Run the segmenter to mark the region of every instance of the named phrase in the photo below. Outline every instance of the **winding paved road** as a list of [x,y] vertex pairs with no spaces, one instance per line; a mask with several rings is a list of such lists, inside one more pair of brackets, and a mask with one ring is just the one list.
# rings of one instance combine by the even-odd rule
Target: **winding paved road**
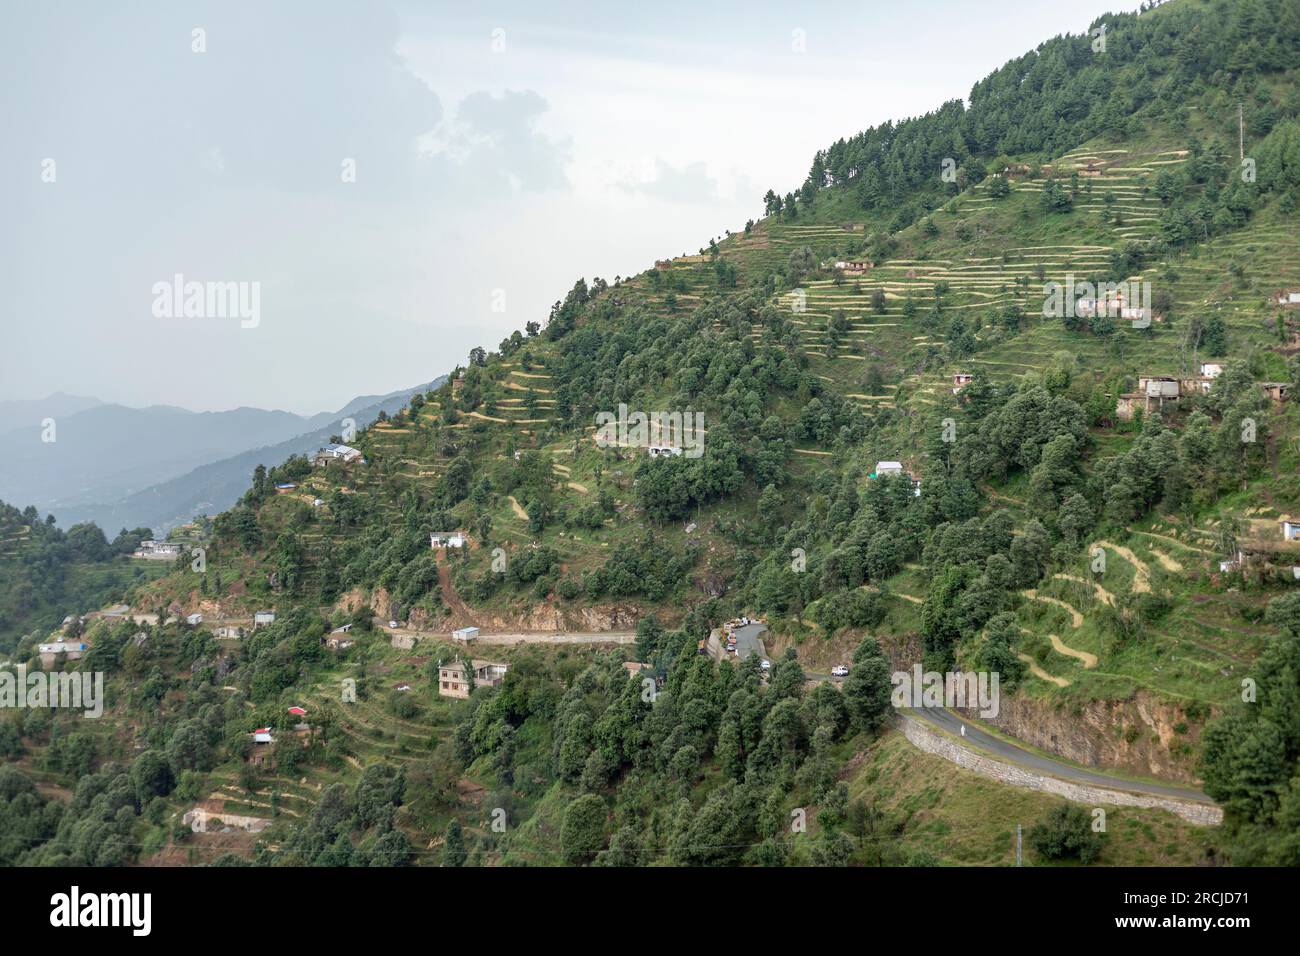
[[[930,708],[908,709],[899,711],[901,719],[922,720],[945,731],[971,749],[983,751],[1006,761],[1071,782],[1209,805],[1214,805],[1214,801],[1207,795],[1193,788],[1142,781],[1089,770],[1051,759],[981,730],[977,725],[946,709]],[[960,734],[963,723],[967,729],[965,735]]]

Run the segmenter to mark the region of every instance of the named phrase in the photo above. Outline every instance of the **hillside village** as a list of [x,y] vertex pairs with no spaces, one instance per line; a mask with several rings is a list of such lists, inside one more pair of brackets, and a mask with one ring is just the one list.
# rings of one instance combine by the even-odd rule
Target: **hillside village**
[[[143,570],[110,606],[72,607],[60,626],[26,631],[0,653],[52,668],[105,669],[117,693],[102,723],[24,716],[0,735],[6,757],[70,823],[25,821],[52,858],[82,862],[517,865],[1014,865],[1013,833],[1034,830],[1035,861],[1135,865],[1296,864],[1293,722],[1285,722],[1300,627],[1300,256],[1300,108],[1293,62],[1233,78],[1233,88],[1272,120],[1250,138],[1261,176],[1247,199],[1237,174],[1238,114],[1207,80],[1255,36],[1232,15],[1236,3],[1175,3],[1113,20],[1111,35],[1140,45],[1189,27],[1179,9],[1213,6],[1226,21],[1204,62],[1120,119],[1105,112],[1075,140],[972,150],[951,182],[933,174],[901,204],[876,168],[844,157],[857,139],[818,152],[807,184],[768,201],[765,217],[633,276],[578,281],[541,321],[472,354],[442,385],[316,453],[260,466],[236,507],[163,540],[122,538],[112,559]],[[890,674],[913,671],[1001,675],[998,713],[891,706]],[[133,807],[126,829],[72,848],[71,822],[97,801]],[[1070,814],[1103,806],[1109,830],[1074,855],[1056,856],[1053,827],[1088,829]],[[13,509],[0,550],[17,561],[39,522]],[[969,114],[993,125],[995,94],[999,73],[973,94]],[[1081,37],[1056,39],[1039,58],[1087,48]],[[1300,26],[1291,16],[1273,39],[1296,48]],[[1195,111],[1176,105],[1172,88],[1194,88]],[[789,814],[806,809],[810,831],[789,832]],[[1056,311],[1052,286],[1082,291]]]

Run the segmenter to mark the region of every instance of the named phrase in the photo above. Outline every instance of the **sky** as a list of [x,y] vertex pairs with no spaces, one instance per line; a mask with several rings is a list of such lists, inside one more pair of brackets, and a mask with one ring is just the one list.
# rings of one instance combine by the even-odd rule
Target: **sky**
[[579,277],[635,275],[658,259],[693,251],[761,214],[763,192],[798,188],[816,150],[880,122],[924,113],[967,94],[978,78],[1058,34],[1084,32],[1101,13],[1137,6],[1104,0],[1047,0],[1033,5],[934,0],[923,3],[584,3],[226,2],[3,4],[0,13],[0,399],[38,399],[59,390],[129,405],[170,404],[201,411],[253,406],[310,414],[431,380],[548,312]]

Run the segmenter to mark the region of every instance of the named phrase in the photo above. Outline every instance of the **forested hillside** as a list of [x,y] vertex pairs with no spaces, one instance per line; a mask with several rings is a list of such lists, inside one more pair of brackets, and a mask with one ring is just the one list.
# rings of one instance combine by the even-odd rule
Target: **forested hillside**
[[[343,864],[1009,864],[1016,823],[1032,824],[1036,860],[1114,864],[1297,863],[1300,626],[1295,609],[1300,549],[1278,526],[1300,512],[1299,313],[1278,292],[1300,288],[1300,8],[1284,0],[1174,0],[1141,13],[1104,16],[1088,35],[1058,37],[995,72],[933,114],[861,132],[818,152],[802,187],[768,195],[766,217],[633,277],[580,279],[541,317],[357,435],[353,460],[292,459],[257,472],[239,503],[217,519],[202,571],[186,568],[136,590],[134,607],[161,614],[159,627],[103,624],[91,639],[120,692],[107,720],[123,733],[82,733],[79,780],[64,809],[23,781],[70,785],[62,718],[9,732],[25,774],[5,770],[6,819],[35,846],[7,846],[5,860],[118,860]],[[1004,699],[994,729],[1064,762],[1204,790],[1225,812],[1223,826],[1204,829],[1158,807],[1116,807],[1104,838],[1053,797],[979,777],[912,747],[890,721],[890,672],[913,666],[999,672]],[[597,415],[619,410],[703,412],[702,455],[651,457],[642,443],[597,441]],[[1052,283],[1150,284],[1149,320],[1051,311]],[[696,653],[713,628],[741,614],[765,620],[771,668]],[[179,825],[179,815],[203,799],[272,821],[268,831],[213,840]],[[633,632],[634,642],[453,645],[453,627],[505,633]],[[470,654],[510,665],[503,679],[460,700],[439,694],[444,666]],[[169,614],[242,621],[268,607],[278,618],[237,640],[166,622]],[[256,727],[282,735],[269,761],[248,737]],[[431,547],[431,533],[465,533],[467,547]],[[1168,400],[1146,398],[1151,380],[1180,386]]]
[[123,530],[110,542],[95,524],[74,525],[65,533],[55,526],[52,515],[43,521],[34,507],[21,510],[0,501],[0,654],[10,653],[21,634],[49,631],[70,614],[78,614],[124,595],[131,586],[158,575],[138,563],[132,564],[125,558],[150,534],[149,529]]

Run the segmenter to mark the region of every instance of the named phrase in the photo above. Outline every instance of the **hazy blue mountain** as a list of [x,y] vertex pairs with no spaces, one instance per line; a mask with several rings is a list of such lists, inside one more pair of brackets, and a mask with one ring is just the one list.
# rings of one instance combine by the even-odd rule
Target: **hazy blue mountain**
[[381,396],[365,396],[354,399],[337,412],[317,415],[303,421],[309,427],[287,439],[207,462],[184,473],[114,499],[105,499],[97,503],[66,506],[55,512],[59,525],[66,527],[79,521],[94,521],[111,537],[119,528],[150,527],[157,533],[189,519],[198,513],[214,514],[230,507],[249,486],[253,470],[259,464],[279,464],[292,455],[313,452],[342,431],[342,419],[350,417],[361,428],[373,421],[382,410],[391,414],[405,405],[410,395],[438,388],[445,379],[441,377],[433,382]]
[[0,400],[0,435],[23,426],[39,426],[45,418],[61,419],[103,404],[99,399],[56,392],[45,398],[32,400]]
[[[358,396],[337,411],[305,416],[285,411],[242,407],[222,412],[195,412],[167,405],[134,408],[58,393],[45,400],[0,402],[0,419],[14,426],[0,431],[0,447],[5,449],[6,466],[0,472],[0,499],[35,505],[40,511],[54,513],[64,526],[90,516],[104,516],[106,526],[170,525],[192,516],[196,510],[223,510],[243,491],[252,469],[241,466],[248,456],[270,465],[341,429],[341,420],[351,416],[360,426],[371,421],[381,408],[396,409],[410,394],[428,385],[382,395]],[[53,441],[45,441],[44,419],[54,419]],[[243,484],[232,493],[232,482]]]

